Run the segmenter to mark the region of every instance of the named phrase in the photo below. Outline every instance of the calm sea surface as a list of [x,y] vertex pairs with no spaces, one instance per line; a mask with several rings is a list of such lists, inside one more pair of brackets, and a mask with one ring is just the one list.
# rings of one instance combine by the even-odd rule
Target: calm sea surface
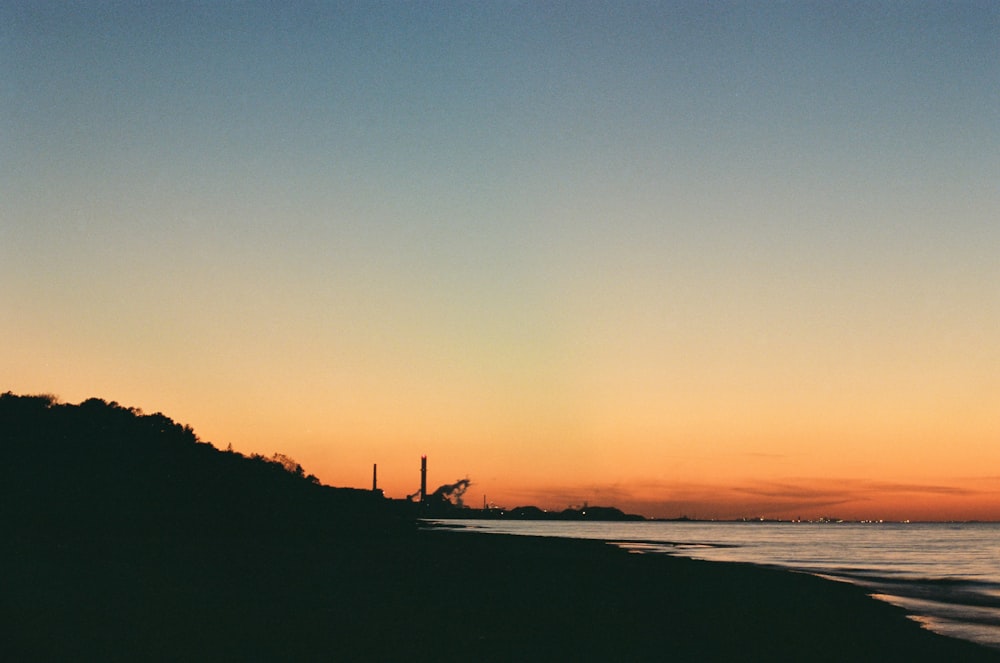
[[1000,523],[949,524],[769,523],[500,521],[462,520],[445,522],[484,532],[606,540],[638,553],[664,553],[717,561],[737,561],[804,571],[862,586],[873,596],[904,608],[914,619],[933,631],[1000,649]]

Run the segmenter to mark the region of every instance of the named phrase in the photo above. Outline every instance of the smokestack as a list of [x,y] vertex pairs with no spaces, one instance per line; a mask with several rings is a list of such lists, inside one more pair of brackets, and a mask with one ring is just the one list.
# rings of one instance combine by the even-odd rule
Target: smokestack
[[373,464],[373,473],[372,488],[372,492],[377,492],[377,464]]
[[425,454],[421,458],[421,472],[420,495],[420,503],[424,503],[426,501],[427,493],[427,458]]

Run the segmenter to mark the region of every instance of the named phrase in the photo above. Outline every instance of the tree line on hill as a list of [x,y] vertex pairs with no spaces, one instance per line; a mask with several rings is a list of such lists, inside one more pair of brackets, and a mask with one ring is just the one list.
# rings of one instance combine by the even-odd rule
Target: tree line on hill
[[322,532],[347,527],[357,530],[375,530],[400,524],[388,500],[371,491],[323,486],[291,458],[279,453],[269,458],[256,454],[247,457],[230,449],[222,451],[199,439],[190,426],[180,425],[161,413],[145,414],[140,410],[93,397],[77,405],[61,403],[51,395],[18,395],[8,392],[0,395],[0,513],[11,533],[36,536],[106,533],[167,534],[181,532],[211,534]]

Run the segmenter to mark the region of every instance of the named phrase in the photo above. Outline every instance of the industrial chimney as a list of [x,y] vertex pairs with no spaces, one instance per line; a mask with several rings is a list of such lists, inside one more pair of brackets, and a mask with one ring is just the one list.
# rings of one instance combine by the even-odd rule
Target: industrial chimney
[[420,503],[422,504],[426,502],[427,494],[427,459],[426,455],[421,455],[421,472],[420,495]]
[[373,464],[373,472],[372,491],[373,493],[378,491],[377,484],[377,464]]

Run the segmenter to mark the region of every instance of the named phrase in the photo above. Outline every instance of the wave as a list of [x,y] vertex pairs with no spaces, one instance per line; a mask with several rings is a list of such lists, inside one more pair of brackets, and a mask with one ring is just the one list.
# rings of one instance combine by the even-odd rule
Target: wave
[[978,581],[967,578],[918,578],[893,576],[875,572],[863,572],[853,569],[848,571],[826,572],[820,575],[835,577],[871,589],[873,593],[909,599],[954,605],[973,606],[1000,610],[1000,585],[994,582]]

